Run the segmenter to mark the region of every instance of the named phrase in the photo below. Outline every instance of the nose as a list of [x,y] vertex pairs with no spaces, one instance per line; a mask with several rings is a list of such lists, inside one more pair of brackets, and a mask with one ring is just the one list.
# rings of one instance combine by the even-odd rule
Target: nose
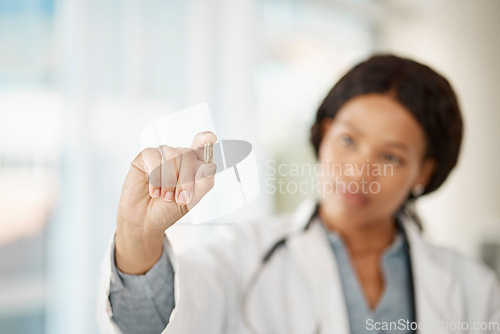
[[363,150],[365,151],[360,151],[350,156],[350,158],[345,169],[345,178],[352,182],[358,183],[362,181],[367,181],[369,182],[376,178],[376,165],[372,162],[374,161],[372,152],[368,150]]

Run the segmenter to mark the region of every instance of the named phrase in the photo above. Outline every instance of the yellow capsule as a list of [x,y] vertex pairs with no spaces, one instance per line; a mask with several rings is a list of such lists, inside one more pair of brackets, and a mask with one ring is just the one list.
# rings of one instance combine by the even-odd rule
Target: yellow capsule
[[207,163],[207,164],[212,162],[213,158],[213,144],[209,142],[206,142],[204,146],[204,162]]

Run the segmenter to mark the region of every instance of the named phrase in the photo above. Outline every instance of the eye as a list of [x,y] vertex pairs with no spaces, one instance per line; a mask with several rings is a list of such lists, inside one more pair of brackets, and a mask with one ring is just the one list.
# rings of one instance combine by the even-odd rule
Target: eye
[[394,164],[399,165],[403,163],[403,159],[396,155],[389,153],[387,153],[383,155],[383,159],[388,162],[392,164]]
[[348,146],[350,147],[355,145],[354,139],[350,136],[346,134],[342,134],[340,140],[341,138],[341,142],[344,146]]

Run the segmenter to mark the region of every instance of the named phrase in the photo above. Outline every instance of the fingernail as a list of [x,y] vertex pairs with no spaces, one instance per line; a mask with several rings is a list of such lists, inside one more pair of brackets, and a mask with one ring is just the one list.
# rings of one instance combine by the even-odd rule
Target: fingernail
[[174,199],[174,193],[169,191],[169,192],[166,193],[164,197],[164,199],[168,202],[172,202]]
[[154,198],[158,198],[160,195],[160,191],[159,189],[155,189],[153,192],[152,197]]
[[216,168],[215,168],[211,167],[213,168],[208,168],[203,171],[204,178],[205,177],[209,177],[214,175],[216,170]]
[[190,198],[190,193],[188,191],[184,190],[180,192],[178,196],[178,201],[185,204],[189,202]]

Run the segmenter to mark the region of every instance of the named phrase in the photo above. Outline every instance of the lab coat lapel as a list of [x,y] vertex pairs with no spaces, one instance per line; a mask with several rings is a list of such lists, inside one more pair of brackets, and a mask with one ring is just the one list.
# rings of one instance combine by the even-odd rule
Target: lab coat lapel
[[[311,300],[315,308],[316,320],[321,325],[321,333],[328,333],[345,334],[349,333],[348,317],[342,288],[337,267],[336,260],[325,233],[318,221],[313,221],[310,226],[305,232],[299,231],[290,237],[287,243],[287,248],[296,264],[302,271],[306,280],[313,292]],[[306,225],[307,221],[314,209],[314,205],[311,206],[309,215],[303,215],[302,227]]]
[[440,263],[434,254],[433,247],[426,243],[423,239],[415,224],[407,218],[402,218],[410,249],[413,276],[416,313],[416,320],[419,324],[434,326],[424,330],[420,330],[419,333],[430,333],[434,334],[449,333],[461,333],[457,330],[453,331],[439,325],[444,321],[449,323],[463,321],[464,317],[463,310],[463,300],[459,285],[452,272]]
[[[448,323],[455,323],[465,320],[463,296],[460,287],[451,270],[441,264],[434,253],[434,248],[425,242],[415,224],[406,217],[401,217],[410,249],[416,311],[416,322],[428,328],[417,331],[422,334],[438,334],[461,333],[457,330],[451,331],[440,325],[444,321]],[[348,315],[336,260],[325,233],[320,224],[316,220],[304,233],[299,227],[286,243],[292,257],[302,271],[313,292],[312,298],[321,327],[322,333],[334,333],[338,334],[349,333]],[[294,222],[295,226],[301,227],[305,226],[314,209],[314,201],[305,201],[299,210],[301,214],[295,216]]]

